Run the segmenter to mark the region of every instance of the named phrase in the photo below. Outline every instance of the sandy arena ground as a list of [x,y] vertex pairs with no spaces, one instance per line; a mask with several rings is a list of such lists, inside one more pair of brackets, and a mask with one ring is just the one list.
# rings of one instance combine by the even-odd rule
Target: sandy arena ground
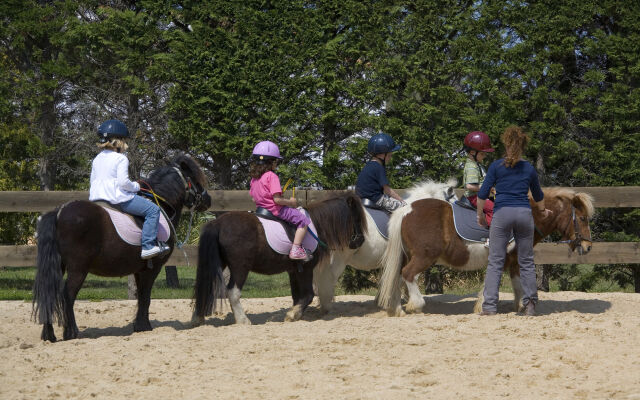
[[[51,344],[39,340],[41,328],[30,321],[30,303],[0,301],[0,399],[428,399],[484,399],[489,398],[544,399],[640,399],[640,295],[617,293],[593,294],[564,292],[540,294],[539,317],[522,317],[510,311],[510,294],[501,294],[500,315],[486,318],[471,314],[475,296],[428,295],[425,314],[393,318],[378,310],[370,296],[339,296],[333,312],[322,317],[314,303],[300,322],[282,323],[290,298],[241,300],[253,326],[234,326],[232,315],[208,318],[205,326],[191,328],[189,300],[151,300],[152,332],[132,334],[131,321],[136,310],[134,301],[77,302],[76,310],[81,339]],[[62,337],[61,329],[56,326],[56,336]]]

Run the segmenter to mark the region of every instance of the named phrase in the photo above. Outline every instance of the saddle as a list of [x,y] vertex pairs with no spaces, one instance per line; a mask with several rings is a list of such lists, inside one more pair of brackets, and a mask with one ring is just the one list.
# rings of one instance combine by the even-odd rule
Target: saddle
[[466,208],[472,210],[476,211],[477,208],[472,204],[466,196],[462,196],[462,197],[454,202],[454,204],[458,205],[458,206]]
[[[108,213],[115,228],[118,234],[123,241],[131,245],[140,246],[141,244],[142,227],[144,223],[144,217],[131,215],[122,211],[119,205],[110,203],[102,200],[92,201],[102,207]],[[165,213],[161,208],[161,214],[159,220],[157,237],[159,241],[167,242],[170,237],[171,233],[168,221],[169,220]]]
[[[381,236],[388,240],[388,224],[390,219],[391,213],[384,209],[378,206],[374,203],[367,199],[361,199],[365,210],[371,217],[374,221],[377,229]],[[374,207],[369,206],[368,204],[374,204]]]
[[[457,233],[462,239],[474,242],[485,242],[488,237],[489,239],[489,229],[485,227],[478,225],[476,209],[471,206],[471,207],[461,204],[461,199],[451,204],[455,228]],[[466,197],[462,197],[468,201]]]
[[[254,213],[263,226],[268,244],[276,253],[287,255],[291,249],[297,226],[281,219],[274,215],[269,211],[259,206]],[[318,241],[307,232],[302,242],[302,246],[309,251],[314,252],[318,245]],[[312,221],[308,228],[313,231],[317,231]],[[308,216],[308,214],[303,208],[297,209]]]
[[255,213],[257,217],[279,222],[282,226],[289,240],[293,242],[295,234],[297,227],[293,224],[289,222],[279,218],[272,213],[268,210],[261,207],[257,207]]

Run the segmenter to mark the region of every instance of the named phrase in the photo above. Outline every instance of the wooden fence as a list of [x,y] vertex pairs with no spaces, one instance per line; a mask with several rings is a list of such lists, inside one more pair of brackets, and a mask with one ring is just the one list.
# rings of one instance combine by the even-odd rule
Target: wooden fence
[[[589,254],[580,256],[576,253],[570,253],[567,244],[541,243],[535,247],[535,259],[537,264],[617,264],[640,263],[640,242],[596,242]],[[48,192],[26,191],[13,191],[11,192],[0,192],[0,212],[42,212],[51,210],[69,200],[88,199],[88,192],[54,191]],[[570,189],[591,194],[594,199],[594,205],[598,208],[620,207],[631,208],[640,207],[640,185],[629,187],[574,187]],[[212,206],[209,211],[242,211],[253,210],[255,206],[248,192],[244,190],[217,191],[208,191],[212,198]],[[0,266],[14,267],[35,265],[36,255],[36,245],[6,245],[0,247]],[[197,246],[189,245],[180,250],[176,248],[167,264],[172,265],[195,265],[197,258]],[[327,198],[337,191],[297,190],[295,195],[301,205]],[[462,190],[456,189],[456,194],[461,195]],[[290,196],[290,190],[284,196]],[[397,190],[401,195],[404,190]]]

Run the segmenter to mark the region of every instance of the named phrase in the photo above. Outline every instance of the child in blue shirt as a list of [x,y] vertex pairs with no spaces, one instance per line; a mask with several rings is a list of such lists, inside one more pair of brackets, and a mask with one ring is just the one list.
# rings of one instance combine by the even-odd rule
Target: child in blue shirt
[[392,157],[392,153],[400,149],[401,145],[396,145],[392,138],[384,133],[375,135],[369,140],[368,147],[368,152],[372,155],[371,160],[367,162],[358,176],[356,183],[355,191],[362,199],[366,199],[374,203],[379,207],[390,212],[406,204],[403,200],[394,190],[390,188],[385,169],[386,164],[390,162]]

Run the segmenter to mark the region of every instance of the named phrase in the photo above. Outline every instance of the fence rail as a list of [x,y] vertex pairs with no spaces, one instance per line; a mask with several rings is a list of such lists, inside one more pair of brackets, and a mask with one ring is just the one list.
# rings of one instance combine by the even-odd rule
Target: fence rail
[[[589,254],[581,256],[576,253],[570,253],[567,244],[542,243],[535,247],[535,259],[537,264],[617,264],[640,263],[640,242],[596,242]],[[76,191],[14,191],[8,192],[0,192],[0,212],[42,212],[51,210],[64,203],[73,200],[88,199],[88,192]],[[640,186],[628,186],[626,187],[574,187],[570,189],[591,194],[594,199],[594,204],[596,208],[623,207],[635,208],[640,207]],[[209,192],[212,198],[212,205],[209,211],[242,211],[253,210],[255,206],[247,190],[215,190]],[[14,267],[35,265],[37,248],[32,245],[9,245],[0,247],[0,266]],[[176,248],[168,262],[169,265],[195,265],[197,258],[197,245],[184,246],[184,252]],[[324,199],[340,191],[304,190],[296,190],[295,195],[301,205]],[[456,189],[456,195],[461,196],[462,190]],[[285,196],[291,195],[292,191],[286,191]],[[398,190],[401,195],[407,190]]]

